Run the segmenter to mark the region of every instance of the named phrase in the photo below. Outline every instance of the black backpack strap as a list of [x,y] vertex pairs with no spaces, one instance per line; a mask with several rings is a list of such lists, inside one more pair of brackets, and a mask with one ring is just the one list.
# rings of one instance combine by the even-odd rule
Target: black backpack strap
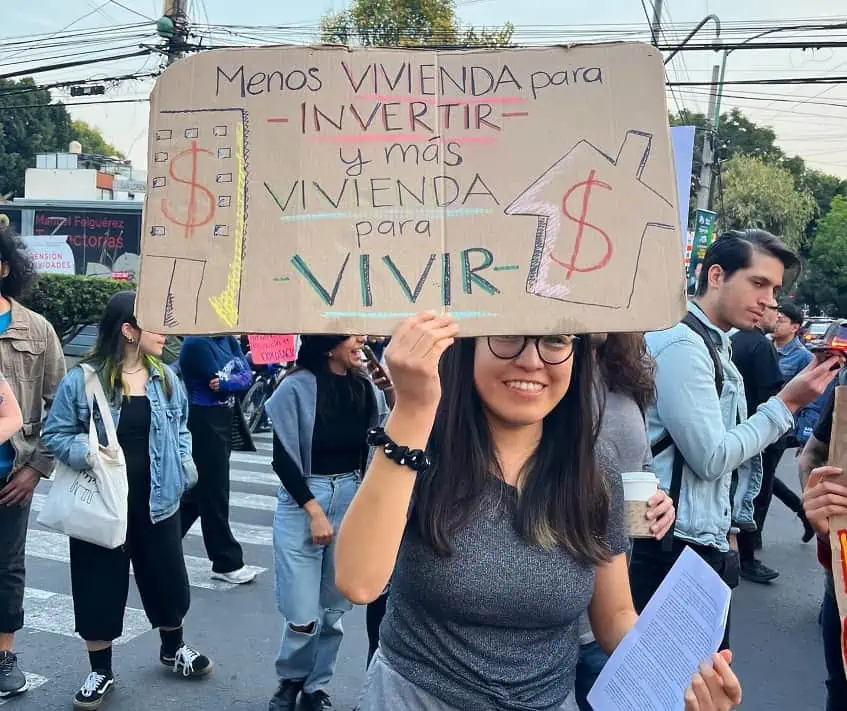
[[[719,399],[722,393],[724,382],[724,373],[718,349],[705,325],[695,316],[689,312],[681,321],[685,325],[700,336],[706,346],[715,368],[715,386]],[[678,512],[682,482],[684,459],[678,447],[674,451],[671,482],[669,494],[675,508]],[[664,451],[674,443],[671,434],[667,433],[650,447],[654,457]],[[667,533],[662,540],[661,547],[664,552],[670,552],[672,549],[675,529],[675,525]],[[734,479],[737,483],[737,471],[733,473]]]
[[719,351],[710,333],[704,324],[695,316],[690,312],[685,315],[682,321],[685,325],[700,336],[706,346],[715,368],[715,386],[719,399],[722,393],[724,382],[724,373]]

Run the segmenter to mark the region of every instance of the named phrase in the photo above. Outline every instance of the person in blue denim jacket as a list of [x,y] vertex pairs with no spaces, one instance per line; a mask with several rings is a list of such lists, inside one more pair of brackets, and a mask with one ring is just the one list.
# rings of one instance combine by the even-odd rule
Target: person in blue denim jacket
[[812,353],[801,344],[798,335],[804,319],[803,311],[795,304],[787,303],[779,306],[779,314],[773,336],[779,359],[779,366],[786,382],[794,377],[807,366],[813,359]]
[[[636,609],[643,609],[685,547],[691,547],[715,569],[730,587],[738,586],[739,562],[733,535],[742,527],[754,531],[753,502],[761,487],[761,452],[793,427],[793,413],[819,396],[834,376],[835,359],[806,370],[748,417],[743,381],[731,358],[729,330],[752,328],[775,303],[786,272],[793,272],[800,265],[795,255],[776,237],[759,229],[728,232],[715,241],[705,256],[696,294],[688,308],[692,326],[683,323],[664,331],[646,335],[649,350],[656,362],[656,401],[648,410],[648,431],[653,448],[668,435],[672,445],[655,454],[654,467],[662,488],[673,492],[673,465],[678,451],[682,459],[679,494],[675,496],[677,519],[672,538],[660,543],[642,539],[634,543],[630,575]],[[714,346],[722,373],[718,374],[705,338]],[[729,624],[722,647],[729,646]],[[715,390],[719,379],[722,383],[720,394]]]
[[[57,459],[82,472],[89,468],[89,405],[85,387],[85,377],[98,377],[111,404],[111,414],[125,461],[129,487],[126,543],[112,550],[72,538],[69,542],[72,595],[77,633],[85,640],[92,670],[74,698],[74,708],[83,711],[98,709],[115,685],[112,670],[112,642],[121,636],[128,591],[130,561],[145,612],[152,626],[161,630],[160,662],[186,678],[204,676],[212,670],[212,661],[183,642],[182,623],[190,604],[189,583],[183,555],[179,508],[182,494],[196,482],[197,476],[191,454],[191,437],[187,428],[188,405],[186,396],[172,370],[160,362],[165,337],[140,330],[134,318],[135,292],[122,292],[111,298],[100,324],[97,343],[88,361],[90,376],[80,367],[72,369],[62,381],[43,431],[44,444]],[[100,409],[93,413],[100,443],[107,442]]]

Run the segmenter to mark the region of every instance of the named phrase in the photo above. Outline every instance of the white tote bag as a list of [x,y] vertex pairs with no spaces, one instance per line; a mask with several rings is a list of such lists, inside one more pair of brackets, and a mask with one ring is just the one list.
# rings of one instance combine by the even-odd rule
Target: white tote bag
[[[53,484],[37,520],[40,525],[69,536],[112,550],[125,543],[127,526],[128,486],[124,454],[118,442],[115,425],[105,393],[99,379],[90,366],[84,366],[86,393],[90,410],[89,433],[89,470],[78,471],[60,461],[56,462]],[[107,435],[106,447],[99,444],[94,418],[94,404],[96,400]]]

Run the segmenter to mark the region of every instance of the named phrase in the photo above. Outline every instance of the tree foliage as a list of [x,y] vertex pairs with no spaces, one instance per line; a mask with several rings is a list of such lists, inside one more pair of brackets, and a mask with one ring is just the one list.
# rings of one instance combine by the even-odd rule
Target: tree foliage
[[509,23],[497,28],[484,28],[462,27],[456,15],[453,0],[353,0],[348,10],[328,14],[321,19],[321,38],[323,42],[333,44],[387,47],[452,46],[497,47],[510,45],[514,27]]
[[23,195],[25,170],[35,167],[35,156],[39,153],[66,150],[72,136],[71,121],[65,107],[46,106],[51,102],[50,91],[37,89],[34,80],[27,78],[18,82],[0,80],[0,196],[10,193],[17,195]]
[[839,194],[833,198],[828,212],[818,223],[817,230],[807,263],[806,278],[800,286],[799,297],[811,306],[815,312],[825,312],[832,316],[843,317],[847,316],[847,198]]
[[66,108],[60,104],[51,104],[50,90],[40,89],[30,77],[17,81],[0,80],[0,197],[7,194],[23,195],[26,169],[35,167],[37,153],[67,152],[70,141],[79,140],[85,152],[123,157],[117,149],[105,142],[99,131],[82,121],[72,121]]
[[722,197],[719,204],[721,221],[726,229],[760,227],[785,238],[788,243],[797,248],[803,241],[808,223],[816,213],[817,207],[813,195],[806,190],[796,188],[793,177],[788,169],[751,156],[738,156],[727,162],[724,169]]
[[122,158],[125,158],[124,154],[111,144],[107,143],[98,129],[81,120],[74,120],[71,125],[72,139],[80,142],[83,153],[97,155]]
[[112,295],[132,287],[125,282],[102,278],[78,275],[74,276],[50,274],[40,274],[31,292],[24,300],[25,305],[44,316],[52,324],[63,344],[73,340],[84,327],[99,322]]

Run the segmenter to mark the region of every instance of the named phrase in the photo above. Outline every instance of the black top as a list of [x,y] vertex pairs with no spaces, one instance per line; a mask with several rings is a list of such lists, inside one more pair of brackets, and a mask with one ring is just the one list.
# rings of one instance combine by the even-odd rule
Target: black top
[[129,490],[129,510],[131,514],[149,516],[150,482],[150,465],[149,446],[151,423],[151,407],[147,396],[133,396],[123,400],[117,430],[118,440],[125,457]]
[[[312,436],[311,471],[305,474],[322,475],[342,474],[362,469],[367,455],[366,435],[375,403],[369,383],[362,378],[350,375],[341,376],[328,373],[318,373],[316,377],[317,385],[316,416]],[[287,491],[301,507],[314,497],[304,477],[275,434],[273,440],[273,467]]]
[[784,380],[779,365],[778,355],[772,342],[757,327],[749,330],[736,332],[731,338],[732,348],[732,359],[743,379],[747,404],[748,416],[754,414],[760,405],[776,394],[783,388]]

